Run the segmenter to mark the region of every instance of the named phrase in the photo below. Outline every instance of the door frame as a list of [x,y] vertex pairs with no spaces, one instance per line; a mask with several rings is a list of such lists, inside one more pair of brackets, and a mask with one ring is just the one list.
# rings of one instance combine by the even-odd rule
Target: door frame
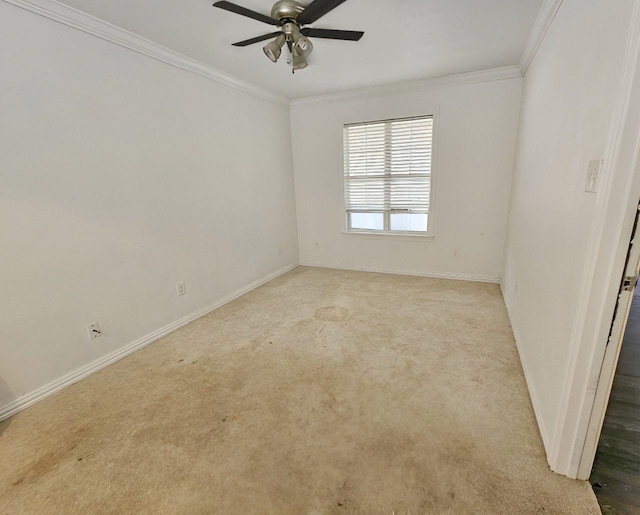
[[[640,199],[636,212],[636,217],[629,246],[628,256],[620,287],[609,338],[605,352],[604,358],[586,437],[577,475],[581,478],[590,476],[598,446],[605,418],[622,347],[636,288],[637,280],[640,270]],[[628,284],[626,278],[634,276],[635,282]]]
[[[589,479],[603,419],[621,342],[611,343],[618,348],[607,351],[620,285],[625,267],[640,193],[640,1],[635,0],[627,46],[623,60],[623,75],[614,110],[604,162],[603,174],[596,202],[594,222],[591,232],[583,281],[570,342],[570,360],[562,393],[560,415],[554,429],[549,461],[552,470],[573,478]],[[605,401],[595,402],[598,395]]]

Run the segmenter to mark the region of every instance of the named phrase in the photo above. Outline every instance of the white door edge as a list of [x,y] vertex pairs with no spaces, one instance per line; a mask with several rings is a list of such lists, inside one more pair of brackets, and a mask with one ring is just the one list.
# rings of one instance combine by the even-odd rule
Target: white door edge
[[637,278],[629,288],[624,288],[622,279],[618,299],[618,303],[612,324],[610,336],[605,353],[588,427],[584,446],[578,470],[578,478],[586,478],[590,476],[600,438],[622,345],[636,286],[636,281],[640,271],[640,230],[639,223],[640,209],[639,205],[626,264],[624,273],[624,277],[632,277]]

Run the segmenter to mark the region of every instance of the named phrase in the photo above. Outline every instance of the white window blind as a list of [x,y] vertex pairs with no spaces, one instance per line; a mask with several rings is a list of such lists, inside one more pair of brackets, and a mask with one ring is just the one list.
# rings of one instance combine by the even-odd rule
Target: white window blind
[[349,229],[356,229],[380,231],[396,231],[427,232],[430,198],[433,127],[433,116],[346,125],[344,129],[344,168],[345,202]]

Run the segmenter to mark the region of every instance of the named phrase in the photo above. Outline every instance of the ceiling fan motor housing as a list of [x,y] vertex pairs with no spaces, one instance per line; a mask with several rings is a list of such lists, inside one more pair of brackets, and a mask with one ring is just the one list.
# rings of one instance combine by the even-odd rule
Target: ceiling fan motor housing
[[274,4],[271,13],[271,17],[279,21],[290,20],[294,20],[304,11],[305,7],[293,0],[280,0]]

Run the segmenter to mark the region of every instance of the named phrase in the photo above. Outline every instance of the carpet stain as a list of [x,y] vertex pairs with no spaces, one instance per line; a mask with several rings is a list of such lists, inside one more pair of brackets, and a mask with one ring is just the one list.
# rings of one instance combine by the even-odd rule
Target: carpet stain
[[54,449],[45,452],[34,460],[26,465],[18,474],[18,478],[12,482],[12,486],[17,486],[37,482],[44,477],[54,472],[63,462],[72,461],[69,456],[77,447],[79,443],[91,433],[91,429],[89,425],[84,425],[63,436],[62,441],[58,442]]
[[335,322],[343,321],[347,319],[349,315],[349,311],[347,308],[336,306],[329,306],[325,307],[319,308],[315,310],[315,318],[319,320]]

